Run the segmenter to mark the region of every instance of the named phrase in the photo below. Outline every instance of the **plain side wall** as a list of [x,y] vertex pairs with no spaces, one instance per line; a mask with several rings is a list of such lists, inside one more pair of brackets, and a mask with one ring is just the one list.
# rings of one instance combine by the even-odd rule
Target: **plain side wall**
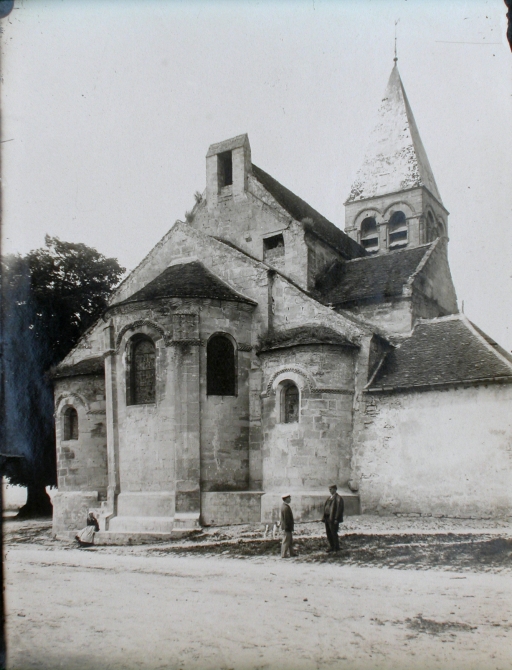
[[510,475],[512,456],[512,385],[484,385],[476,387],[395,394],[365,394],[360,406],[361,416],[357,419],[358,430],[354,437],[353,472],[358,481],[363,513],[397,513],[465,517],[510,516],[512,512],[512,489]]
[[352,411],[354,367],[354,350],[326,345],[313,345],[273,351],[261,356],[265,383],[271,380],[275,374],[298,368],[305,370],[310,374],[318,388],[330,388],[345,392],[331,393],[313,392],[306,388],[301,389],[299,422],[295,423],[281,423],[279,399],[274,390],[262,399],[264,432],[263,437],[263,487],[265,491],[281,491],[285,489],[306,490],[325,490],[328,481],[337,481],[343,486],[350,479],[350,454],[352,431]]

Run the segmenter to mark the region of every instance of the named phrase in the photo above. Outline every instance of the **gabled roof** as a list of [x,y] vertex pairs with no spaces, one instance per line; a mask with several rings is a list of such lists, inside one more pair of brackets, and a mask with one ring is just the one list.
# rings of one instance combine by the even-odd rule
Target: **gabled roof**
[[51,378],[61,378],[81,375],[102,374],[104,373],[104,360],[102,356],[84,359],[74,364],[65,365],[61,364],[51,370],[50,375]]
[[[365,249],[307,203],[283,186],[271,176],[253,164],[252,169],[253,176],[288,213],[298,222],[302,222],[305,229],[317,236],[342,253],[344,257],[351,259],[366,255]],[[307,218],[311,221],[303,221]]]
[[441,198],[424,148],[396,64],[392,71],[378,114],[378,121],[370,137],[363,162],[356,176],[347,203],[357,200],[361,200],[421,186],[425,186],[442,205]]
[[388,353],[382,366],[369,387],[370,391],[413,388],[462,383],[480,383],[496,381],[512,382],[512,364],[499,355],[486,338],[482,337],[461,314],[437,319],[421,321],[417,323],[410,337],[404,339],[401,345]]
[[382,299],[402,294],[403,287],[417,270],[420,264],[435,242],[410,249],[396,250],[387,254],[371,256],[344,262],[340,261],[336,262],[317,280],[316,289],[320,295],[321,301],[327,304],[339,305],[360,300],[377,299]]
[[112,308],[117,305],[171,297],[216,299],[239,302],[255,305],[258,303],[237,292],[207,269],[203,264],[198,261],[175,264],[167,268],[158,276],[141,289],[123,301],[111,304]]
[[310,324],[306,324],[302,326],[280,331],[276,331],[262,341],[259,351],[263,352],[295,346],[317,344],[331,344],[355,348],[357,347],[351,341],[341,334],[329,327]]

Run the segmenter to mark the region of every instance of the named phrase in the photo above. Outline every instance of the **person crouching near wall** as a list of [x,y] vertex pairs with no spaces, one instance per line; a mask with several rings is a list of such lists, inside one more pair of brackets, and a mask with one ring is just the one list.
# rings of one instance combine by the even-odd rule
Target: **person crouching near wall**
[[75,539],[78,543],[80,547],[88,547],[94,545],[94,537],[95,533],[99,531],[99,524],[93,512],[89,512],[87,520],[86,526],[75,535]]

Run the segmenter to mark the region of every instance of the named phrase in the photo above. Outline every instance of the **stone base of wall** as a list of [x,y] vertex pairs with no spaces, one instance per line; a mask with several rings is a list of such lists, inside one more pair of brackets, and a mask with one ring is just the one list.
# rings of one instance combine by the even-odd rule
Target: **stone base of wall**
[[98,499],[98,491],[83,491],[63,492],[57,491],[52,495],[53,513],[53,535],[57,537],[74,537],[77,531],[82,529],[86,526],[88,511],[93,510],[99,513],[101,503]]
[[201,493],[201,521],[203,525],[213,525],[217,526],[224,525],[250,523],[259,523],[261,520],[261,505],[260,503],[262,492],[250,491],[235,491],[233,492],[207,492]]
[[[318,521],[323,518],[324,506],[326,501],[329,496],[329,492],[321,491],[307,491],[295,492],[293,490],[289,491],[291,497],[291,506],[295,522],[301,522]],[[281,493],[274,493],[270,492],[263,495],[261,499],[261,522],[268,523],[276,522],[280,520],[280,511],[282,503]],[[349,490],[340,490],[339,488],[338,492],[344,500],[344,515],[348,516],[360,514],[360,505],[359,496]]]
[[117,497],[117,516],[136,517],[141,517],[145,516],[152,517],[173,517],[175,508],[175,495],[173,491],[150,491],[132,492],[128,491],[119,493]]
[[174,519],[173,517],[127,516],[117,516],[110,519],[108,525],[108,532],[119,533],[152,534],[159,533],[170,534],[174,524]]
[[107,531],[112,533],[149,534],[171,534],[174,524],[175,493],[170,491],[121,492],[117,497],[117,514],[108,521]]

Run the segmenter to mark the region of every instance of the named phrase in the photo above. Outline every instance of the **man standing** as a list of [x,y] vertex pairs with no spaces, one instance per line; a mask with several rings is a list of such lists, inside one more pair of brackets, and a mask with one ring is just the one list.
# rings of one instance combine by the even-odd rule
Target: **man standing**
[[290,494],[284,494],[282,497],[283,502],[281,508],[281,528],[283,532],[283,536],[281,548],[281,558],[284,558],[295,555],[292,551],[294,523],[293,514],[290,506],[291,498]]
[[329,488],[330,496],[326,501],[324,507],[324,513],[323,520],[325,524],[327,538],[329,542],[330,547],[326,552],[339,551],[340,549],[338,533],[339,529],[339,525],[343,520],[344,503],[342,497],[337,494],[337,486],[333,484]]

